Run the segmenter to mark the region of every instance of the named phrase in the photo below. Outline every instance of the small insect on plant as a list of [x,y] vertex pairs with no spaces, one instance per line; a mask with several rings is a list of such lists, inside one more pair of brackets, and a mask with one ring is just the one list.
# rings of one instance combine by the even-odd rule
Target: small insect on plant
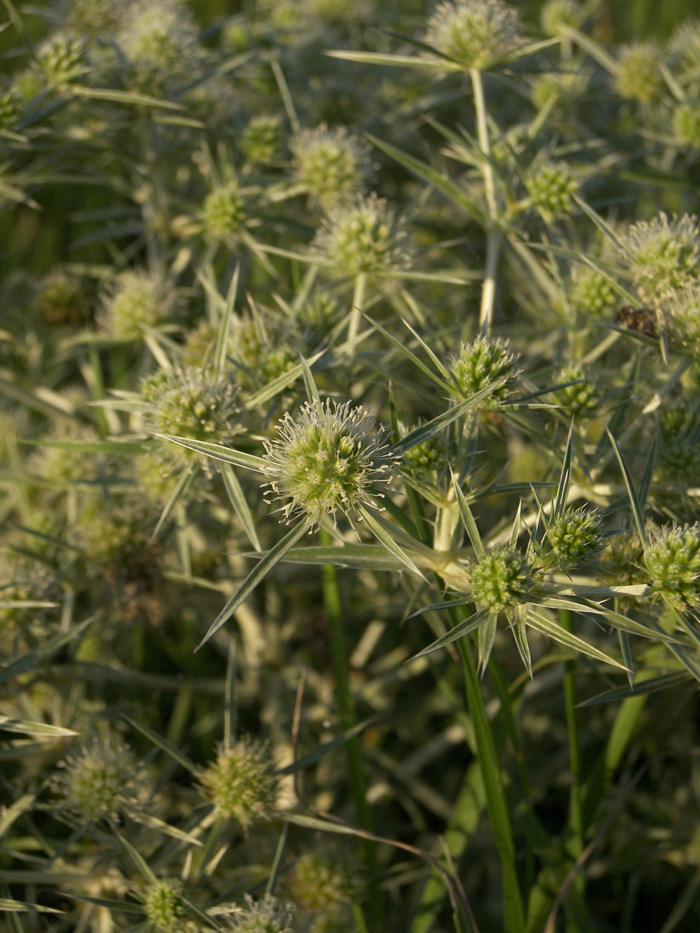
[[654,309],[647,307],[637,308],[627,305],[619,309],[614,316],[614,323],[638,334],[655,339],[658,336],[656,324],[656,313]]

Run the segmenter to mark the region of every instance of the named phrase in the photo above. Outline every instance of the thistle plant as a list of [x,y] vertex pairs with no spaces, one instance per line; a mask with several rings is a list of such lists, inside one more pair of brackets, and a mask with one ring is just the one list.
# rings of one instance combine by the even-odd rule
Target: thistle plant
[[693,705],[700,676],[700,235],[697,179],[700,23],[640,0],[611,9],[572,0],[507,5],[503,0],[438,0],[428,7],[391,1],[63,0],[39,6],[6,2],[0,94],[0,281],[0,516],[4,527],[0,571],[3,906],[12,930],[88,930],[427,933],[699,929],[696,821],[697,724]]

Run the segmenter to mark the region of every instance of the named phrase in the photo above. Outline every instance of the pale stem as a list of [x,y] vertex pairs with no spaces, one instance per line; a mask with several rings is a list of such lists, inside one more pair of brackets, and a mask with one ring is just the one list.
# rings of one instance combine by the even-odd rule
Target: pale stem
[[487,245],[486,266],[482,290],[480,312],[480,331],[485,334],[490,333],[492,323],[495,294],[496,277],[502,238],[497,228],[498,212],[494,174],[490,159],[491,154],[481,73],[478,69],[470,69],[470,76],[472,84],[479,146],[484,157],[483,166],[483,174],[485,193],[490,224],[487,236]]
[[356,275],[348,333],[348,341],[351,347],[356,340],[358,335],[362,317],[362,313],[364,305],[367,281],[367,277],[366,273],[361,272]]

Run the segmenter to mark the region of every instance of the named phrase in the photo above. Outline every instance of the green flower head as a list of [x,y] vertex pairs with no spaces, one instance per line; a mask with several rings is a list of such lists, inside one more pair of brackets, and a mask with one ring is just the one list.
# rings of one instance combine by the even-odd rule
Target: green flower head
[[673,525],[651,534],[644,550],[643,560],[651,579],[651,589],[679,610],[686,608],[697,609],[700,605],[700,524],[690,525]]
[[287,412],[278,426],[278,438],[265,442],[266,474],[269,486],[277,498],[283,501],[282,511],[287,519],[299,514],[311,525],[317,525],[326,514],[335,517],[338,510],[353,522],[364,507],[376,508],[375,497],[382,496],[388,487],[397,461],[388,444],[385,430],[377,429],[374,417],[362,408],[327,400],[321,406],[306,402],[295,419]]
[[292,144],[297,182],[308,192],[310,198],[326,210],[340,203],[347,202],[362,190],[370,169],[367,149],[360,139],[350,133],[343,127],[332,129],[323,124],[317,128],[301,132]]
[[485,409],[501,407],[510,394],[519,374],[516,355],[510,351],[508,343],[500,338],[493,339],[480,335],[473,342],[461,344],[459,355],[451,361],[451,371],[458,393],[465,399],[503,379],[503,383],[488,397],[482,402],[481,407]]
[[509,57],[522,44],[517,11],[502,0],[452,0],[439,4],[428,23],[425,42],[443,55],[455,61],[466,69],[484,70],[492,63]]
[[268,820],[272,817],[278,795],[279,781],[267,747],[261,743],[247,739],[242,739],[229,749],[220,746],[216,760],[199,776],[203,793],[212,803],[218,816],[224,819],[237,821],[245,830],[254,823]]
[[660,213],[655,219],[632,224],[621,237],[622,247],[621,257],[643,301],[654,306],[696,281],[700,272],[700,227],[696,216],[685,214],[669,219],[665,213]]
[[509,548],[496,548],[470,565],[468,569],[470,587],[475,601],[479,609],[487,609],[491,612],[505,612],[515,609],[523,600],[531,588],[533,580],[532,565],[531,561],[521,553]]

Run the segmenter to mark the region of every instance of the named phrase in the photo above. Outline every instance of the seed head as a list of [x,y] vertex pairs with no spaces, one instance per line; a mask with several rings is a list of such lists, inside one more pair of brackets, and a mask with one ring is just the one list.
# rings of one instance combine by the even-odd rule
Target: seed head
[[292,144],[297,182],[308,192],[310,198],[326,210],[340,203],[346,203],[361,192],[370,170],[367,148],[358,137],[351,134],[343,127],[332,129],[323,124],[315,129],[302,131]]
[[646,42],[623,46],[620,50],[620,56],[614,82],[617,92],[624,98],[646,104],[661,96],[665,87],[661,72],[663,61],[661,51],[654,43]]
[[495,62],[509,57],[521,44],[518,16],[516,10],[501,0],[453,0],[440,3],[428,23],[425,41],[439,52],[458,63],[466,69],[484,70]]
[[475,601],[479,609],[487,609],[492,612],[501,612],[515,609],[531,589],[533,578],[531,561],[519,552],[509,548],[499,548],[493,550],[469,566],[468,570],[470,587]]
[[229,749],[220,746],[216,761],[201,774],[200,781],[204,795],[213,803],[217,815],[224,819],[237,821],[244,830],[255,823],[272,819],[278,794],[279,781],[267,747],[261,743],[245,738]]
[[152,925],[157,933],[178,933],[185,930],[184,923],[186,915],[185,906],[182,900],[183,888],[182,883],[177,879],[164,879],[152,884],[145,893],[144,902],[144,910],[148,920]]
[[622,260],[627,267],[642,300],[647,304],[654,306],[666,300],[676,292],[698,280],[700,269],[700,229],[697,216],[685,214],[679,217],[674,214],[670,221],[665,213],[660,213],[656,218],[631,225],[622,237]]
[[610,316],[614,309],[618,308],[620,304],[619,296],[608,279],[596,270],[588,268],[579,273],[571,291],[571,301],[575,308],[585,314],[595,317]]
[[407,234],[385,202],[373,194],[369,197],[359,198],[350,205],[336,205],[330,210],[313,243],[312,249],[319,257],[329,261],[341,274],[353,276],[363,273],[374,274],[406,267],[410,260],[410,251],[407,246]]
[[170,320],[178,310],[178,300],[173,286],[160,275],[139,269],[122,271],[102,296],[102,307],[97,316],[99,324],[109,335],[121,340],[139,340],[146,329],[155,327]]
[[354,872],[346,862],[332,853],[324,851],[319,852],[313,851],[301,855],[284,878],[285,890],[305,915],[313,918],[311,933],[339,933],[352,924],[349,914],[352,900],[358,896],[358,886]]
[[482,409],[493,409],[501,406],[509,396],[519,374],[516,367],[517,357],[510,351],[508,343],[500,338],[493,339],[480,335],[473,342],[461,344],[459,355],[451,360],[451,372],[459,395],[466,398],[474,394],[505,377],[505,382],[480,404]]
[[238,182],[233,179],[215,186],[206,197],[202,212],[202,223],[205,236],[210,240],[215,241],[234,242],[245,227],[246,217],[246,210],[245,201]]
[[103,819],[119,820],[123,815],[138,814],[143,808],[148,789],[147,779],[139,773],[132,753],[127,745],[113,745],[98,739],[93,741],[61,762],[53,786],[63,808],[83,820],[91,822]]
[[644,550],[643,560],[651,579],[652,590],[664,598],[677,609],[681,610],[685,608],[697,609],[700,605],[700,524],[690,525],[674,525],[650,534],[648,542]]
[[397,461],[387,442],[385,429],[377,429],[374,417],[361,407],[353,408],[349,402],[340,405],[328,399],[320,406],[306,402],[295,419],[287,412],[278,425],[278,438],[265,442],[265,471],[269,487],[284,504],[281,510],[287,520],[298,514],[312,525],[317,525],[326,514],[335,517],[338,510],[353,523],[360,507],[377,508],[374,497],[382,495],[388,487]]
[[240,148],[244,155],[250,162],[260,165],[268,165],[279,159],[282,147],[282,134],[279,120],[275,117],[260,115],[251,118],[242,135],[240,143]]

